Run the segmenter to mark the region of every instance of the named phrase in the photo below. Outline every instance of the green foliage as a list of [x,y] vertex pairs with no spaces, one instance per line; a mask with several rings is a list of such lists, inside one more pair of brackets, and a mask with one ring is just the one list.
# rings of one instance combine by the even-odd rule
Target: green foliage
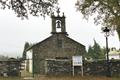
[[30,44],[27,42],[26,41],[24,46],[23,57],[22,55],[23,59],[26,59],[26,49],[29,48]]
[[9,57],[7,56],[0,55],[0,61],[5,61],[9,59]]
[[88,17],[94,15],[94,23],[98,25],[99,24],[100,24],[106,27],[112,27],[112,30],[115,30],[116,29],[118,33],[120,39],[120,0],[78,0],[76,4],[77,10],[81,12],[84,16],[85,20],[86,19],[90,18]]
[[57,5],[58,0],[0,0],[0,8],[2,9],[6,9],[7,8],[14,11],[17,15],[17,17],[21,17],[22,19],[27,18],[28,18],[28,14],[30,14],[34,16],[41,16],[45,17],[45,15],[49,15],[53,10],[55,6],[56,3]]
[[104,47],[103,50],[98,43],[94,40],[94,45],[93,46],[89,46],[88,50],[88,54],[87,52],[86,57],[94,60],[101,59],[105,59],[105,54],[104,56],[105,52],[105,51]]
[[26,50],[30,45],[28,42],[25,42],[24,50]]

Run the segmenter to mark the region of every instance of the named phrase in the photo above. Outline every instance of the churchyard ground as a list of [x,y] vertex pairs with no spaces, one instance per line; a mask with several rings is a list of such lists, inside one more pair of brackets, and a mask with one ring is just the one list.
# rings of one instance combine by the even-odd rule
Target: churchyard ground
[[98,76],[83,76],[85,77],[77,76],[74,77],[70,76],[36,76],[38,77],[35,76],[34,78],[28,77],[21,77],[23,78],[17,77],[9,77],[3,78],[5,77],[0,77],[0,80],[120,80],[120,77],[110,77],[112,78]]

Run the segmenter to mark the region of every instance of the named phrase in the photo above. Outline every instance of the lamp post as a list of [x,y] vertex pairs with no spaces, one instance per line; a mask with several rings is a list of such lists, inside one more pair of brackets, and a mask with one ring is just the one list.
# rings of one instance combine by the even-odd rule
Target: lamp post
[[110,31],[111,29],[107,27],[103,27],[102,30],[105,34],[106,42],[106,68],[107,66],[106,75],[107,77],[111,77],[110,67],[109,60],[109,56],[108,51],[109,53],[108,46],[108,38],[110,34]]

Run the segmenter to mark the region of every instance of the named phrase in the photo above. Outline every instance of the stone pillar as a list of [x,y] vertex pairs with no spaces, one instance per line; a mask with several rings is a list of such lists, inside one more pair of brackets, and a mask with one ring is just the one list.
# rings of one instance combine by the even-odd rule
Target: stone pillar
[[66,32],[65,20],[65,17],[62,17],[61,22],[62,32]]
[[50,33],[55,33],[56,31],[56,20],[54,14],[51,16],[52,22],[52,32]]

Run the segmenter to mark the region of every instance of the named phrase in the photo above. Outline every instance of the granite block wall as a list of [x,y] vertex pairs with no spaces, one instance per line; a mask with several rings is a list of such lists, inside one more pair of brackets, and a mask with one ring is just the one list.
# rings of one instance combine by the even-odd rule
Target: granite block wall
[[[46,74],[49,75],[72,75],[72,69],[73,71],[72,66],[72,62],[69,58],[69,60],[58,60],[55,59],[51,60],[46,60]],[[94,61],[90,62],[88,61],[84,61],[83,67],[84,71],[84,75],[91,75],[102,76],[106,76],[107,68],[106,61],[104,60],[100,61]],[[110,69],[111,73],[110,71],[111,76],[120,76],[120,60],[116,61],[111,61],[109,62],[110,66]],[[75,75],[81,75],[81,67],[77,66],[73,67],[75,68]]]

